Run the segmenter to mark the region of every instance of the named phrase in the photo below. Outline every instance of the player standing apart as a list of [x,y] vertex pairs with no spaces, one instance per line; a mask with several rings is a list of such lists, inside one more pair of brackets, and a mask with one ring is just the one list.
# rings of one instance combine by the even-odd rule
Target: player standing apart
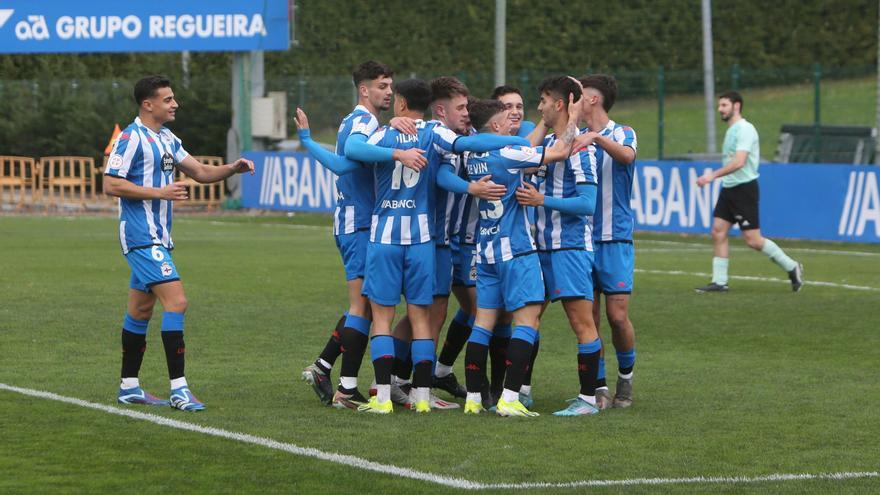
[[707,285],[696,288],[697,293],[728,292],[728,270],[729,260],[728,233],[734,223],[739,225],[745,243],[754,250],[761,251],[788,274],[793,292],[797,292],[803,287],[803,265],[788,257],[777,244],[761,235],[759,221],[759,198],[758,173],[760,154],[758,134],[754,126],[742,116],[743,98],[738,92],[728,92],[719,97],[718,110],[721,117],[729,126],[724,138],[722,164],[720,169],[708,171],[697,179],[697,185],[703,187],[722,177],[722,188],[714,210],[713,226],[711,232],[714,248],[712,281]]
[[[202,411],[205,407],[190,391],[184,373],[185,364],[184,323],[188,302],[171,254],[174,244],[171,237],[172,219],[172,202],[188,199],[186,185],[174,183],[175,167],[201,184],[220,181],[234,174],[254,171],[254,163],[242,158],[233,163],[215,167],[202,164],[186,152],[181,142],[164,124],[175,120],[178,105],[168,79],[161,76],[148,76],[137,82],[134,88],[134,98],[139,107],[138,116],[123,132],[115,142],[105,170],[104,193],[119,198],[119,238],[123,254],[131,269],[128,305],[122,328],[122,368],[118,402],[125,404],[168,405],[174,408],[187,411]],[[157,298],[161,301],[164,311],[161,326],[161,334],[167,362],[171,391],[169,402],[159,399],[145,392],[140,386],[138,375],[146,348],[146,332]]]
[[605,295],[606,315],[612,331],[612,339],[618,360],[618,379],[614,400],[610,397],[606,383],[604,357],[600,357],[596,398],[599,409],[609,407],[629,407],[632,403],[632,378],[636,355],[634,329],[628,314],[628,306],[633,285],[634,260],[633,231],[633,215],[630,204],[637,147],[636,132],[630,127],[619,124],[609,118],[608,113],[614,105],[618,90],[617,81],[610,75],[596,74],[580,78],[584,91],[583,116],[589,127],[586,133],[579,136],[575,146],[592,144],[596,147],[597,173],[597,198],[592,227],[595,257],[593,267],[594,298],[593,319],[598,332],[601,319],[600,302],[601,294]]

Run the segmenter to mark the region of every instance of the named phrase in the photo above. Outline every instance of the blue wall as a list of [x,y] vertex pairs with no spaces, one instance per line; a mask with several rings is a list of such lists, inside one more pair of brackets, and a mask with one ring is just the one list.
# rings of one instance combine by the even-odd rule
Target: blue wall
[[[880,167],[812,164],[765,164],[760,166],[761,220],[762,231],[766,236],[804,239],[880,243]],[[711,227],[713,207],[720,191],[720,181],[707,188],[698,188],[694,182],[706,169],[717,168],[718,163],[704,162],[637,161],[632,203],[638,230],[706,234]],[[335,176],[316,163],[307,153],[252,152],[245,155],[256,162],[256,174],[243,176],[243,207],[286,211],[331,212],[335,209]]]

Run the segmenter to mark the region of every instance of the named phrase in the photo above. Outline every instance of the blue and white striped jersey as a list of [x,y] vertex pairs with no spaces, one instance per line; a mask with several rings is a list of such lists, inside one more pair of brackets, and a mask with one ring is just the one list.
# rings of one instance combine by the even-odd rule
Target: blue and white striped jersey
[[435,188],[437,172],[443,159],[452,149],[456,137],[455,133],[438,123],[416,120],[417,136],[409,135],[387,126],[379,129],[367,142],[382,147],[402,149],[419,148],[426,151],[427,165],[420,171],[413,171],[397,161],[375,163],[376,199],[371,222],[370,240],[375,243],[406,245],[430,242],[434,237],[434,228],[436,192]]
[[[596,154],[598,181],[597,202],[593,218],[593,239],[598,242],[607,241],[632,241],[634,220],[631,205],[631,199],[635,162],[625,165],[615,160],[600,147],[596,145]],[[608,125],[599,133],[617,143],[637,151],[637,139],[635,131],[630,127],[609,120]]]
[[[589,217],[585,215],[574,215],[543,207],[535,207],[538,250],[547,251],[562,249],[584,249],[592,251],[592,235]],[[587,184],[596,184],[596,164],[595,147],[591,145],[577,152],[564,161],[548,163],[544,179],[538,182],[537,190],[547,196],[565,198],[577,196],[576,185]],[[552,134],[545,138],[543,145],[550,148],[557,138]]]
[[[139,116],[116,138],[104,174],[125,179],[136,185],[144,187],[160,188],[174,182],[175,166],[188,156],[180,139],[163,126],[158,134],[142,124]],[[172,201],[164,200],[138,200],[119,198],[119,238],[123,254],[127,254],[130,250],[160,245],[173,250],[173,242],[171,237],[172,219]]]
[[[462,196],[470,196],[467,194],[457,194],[443,188],[438,185],[435,190],[436,200],[435,223],[435,241],[437,245],[444,246],[449,245],[458,215],[459,204],[461,203]],[[459,154],[447,154],[444,159],[444,163],[449,163],[452,167],[454,172],[460,177],[467,180],[467,175],[463,168],[463,155]]]
[[[451,230],[451,236],[457,239],[460,244],[476,244],[478,241],[478,235],[480,199],[471,195],[459,195],[456,210],[456,214],[454,225]],[[470,153],[463,153],[461,158],[463,164],[462,171],[466,173],[466,164],[470,158]],[[468,178],[465,174],[462,178]]]
[[[359,169],[347,174],[337,177],[336,183],[337,193],[337,205],[334,215],[334,235],[349,234],[370,227],[370,216],[373,209],[375,198],[375,190],[373,172],[368,166],[362,165]],[[374,133],[378,126],[378,120],[365,106],[357,105],[352,112],[343,119],[338,130],[336,147],[335,151],[337,155],[344,156],[345,146],[348,137],[354,134],[362,134],[369,137]]]
[[490,174],[493,182],[506,186],[507,191],[500,201],[479,201],[479,233],[477,246],[478,262],[492,264],[512,259],[516,256],[535,251],[536,247],[532,235],[526,207],[519,204],[515,194],[523,179],[523,168],[540,166],[543,156],[543,148],[514,146],[484,153],[471,153],[466,165],[470,180],[477,180]]

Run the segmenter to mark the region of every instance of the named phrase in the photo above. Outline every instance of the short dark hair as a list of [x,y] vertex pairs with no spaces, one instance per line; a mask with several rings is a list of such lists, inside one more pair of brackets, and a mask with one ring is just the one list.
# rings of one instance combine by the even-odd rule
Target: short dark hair
[[495,88],[491,94],[490,98],[496,100],[500,99],[500,97],[505,95],[514,93],[522,96],[522,95],[519,89],[515,87],[507,85],[502,85]]
[[468,104],[468,113],[472,126],[479,131],[483,129],[493,117],[505,110],[504,104],[496,99],[480,99]]
[[432,93],[429,84],[425,81],[421,79],[407,79],[396,84],[394,88],[395,93],[406,100],[407,106],[410,110],[421,112],[425,112],[428,108],[431,102]]
[[581,86],[568,76],[563,75],[559,76],[551,76],[543,80],[538,87],[539,94],[547,93],[555,97],[563,99],[567,106],[569,94],[574,94],[574,101],[579,101],[582,94]]
[[134,87],[134,97],[136,104],[140,107],[143,101],[152,97],[155,96],[157,89],[171,86],[171,82],[167,77],[159,75],[150,75],[139,80]]
[[451,98],[456,95],[469,96],[469,90],[465,84],[455,77],[451,76],[441,76],[430,81],[430,86],[432,94],[432,102],[441,99]]
[[720,95],[717,99],[727,99],[733,103],[733,104],[738,103],[740,104],[740,113],[744,105],[742,95],[735,91],[729,91]]
[[373,60],[362,62],[353,72],[353,81],[356,88],[362,81],[374,80],[381,77],[393,77],[393,72],[389,66]]
[[602,105],[605,112],[609,112],[615,103],[618,92],[618,87],[616,79],[613,76],[605,74],[593,74],[591,75],[582,76],[579,80],[584,88],[592,88],[596,90],[602,95],[603,103]]

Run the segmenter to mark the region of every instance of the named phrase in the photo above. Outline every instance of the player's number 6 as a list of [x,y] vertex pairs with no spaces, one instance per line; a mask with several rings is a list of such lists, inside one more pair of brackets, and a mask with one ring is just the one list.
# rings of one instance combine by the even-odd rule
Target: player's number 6
[[151,250],[151,254],[153,258],[157,261],[163,261],[164,259],[164,254],[159,248],[159,246],[153,246]]

